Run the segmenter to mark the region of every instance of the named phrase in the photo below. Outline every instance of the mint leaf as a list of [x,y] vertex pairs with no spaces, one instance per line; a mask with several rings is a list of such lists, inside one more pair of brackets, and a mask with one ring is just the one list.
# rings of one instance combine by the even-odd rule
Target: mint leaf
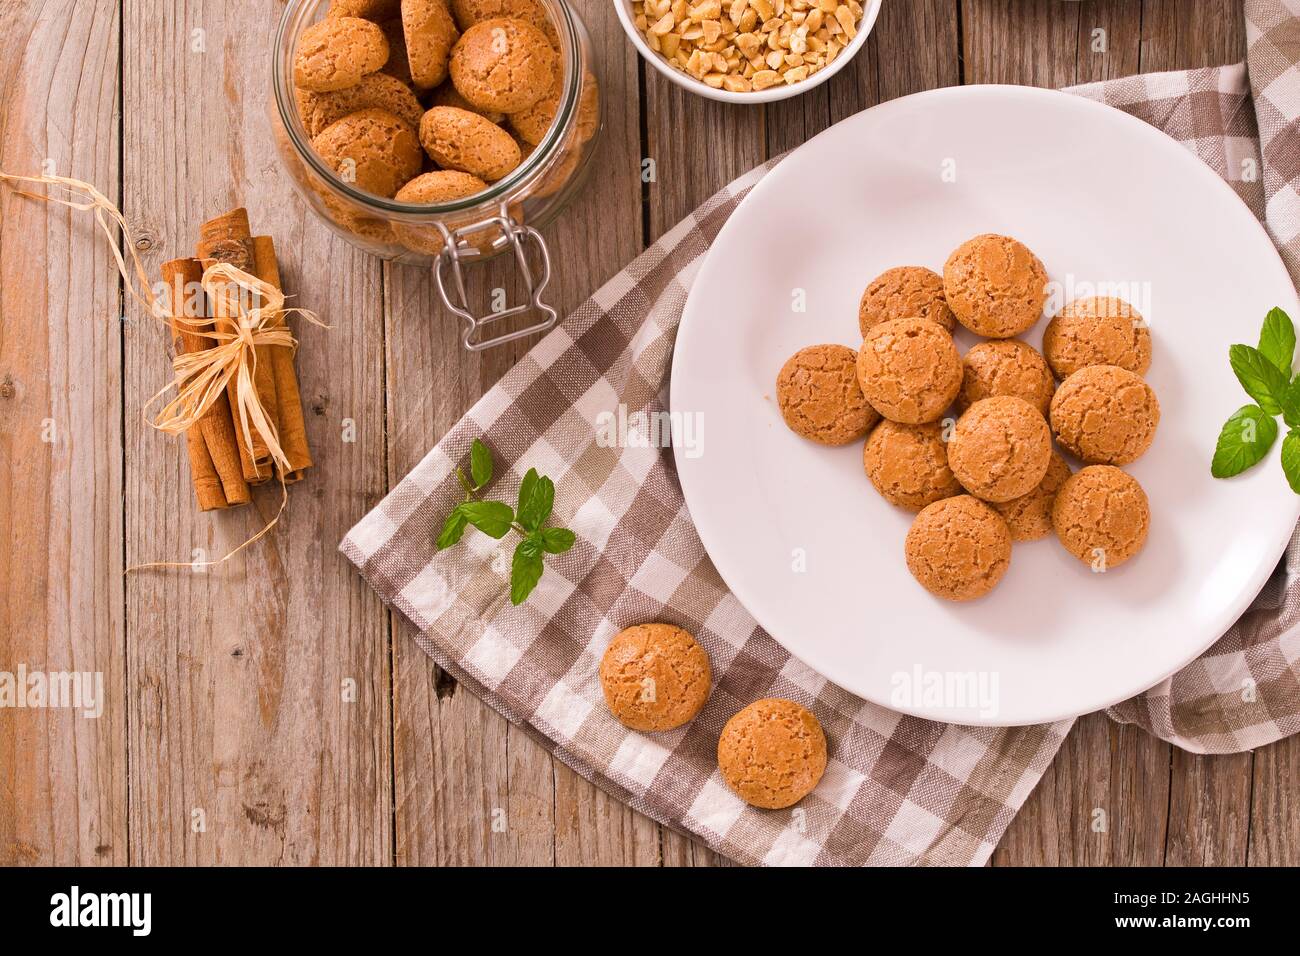
[[529,535],[520,542],[514,551],[511,570],[511,603],[516,606],[522,603],[534,589],[539,581],[544,569],[541,541],[537,535]]
[[493,459],[490,451],[482,441],[476,438],[471,444],[471,475],[476,489],[480,489],[492,480],[493,473]]
[[1284,394],[1281,403],[1283,416],[1286,424],[1294,428],[1300,426],[1300,375],[1290,383]]
[[[538,530],[548,518],[553,508],[555,490],[553,481],[548,477],[542,475],[529,484],[527,475],[525,481],[527,488],[521,483],[518,517],[521,525],[530,532]],[[535,470],[531,468],[529,474],[535,475]],[[525,489],[530,493],[525,496]]]
[[1296,334],[1291,318],[1279,307],[1274,307],[1267,315],[1261,331],[1258,350],[1289,379],[1291,378],[1296,339]]
[[1211,474],[1217,478],[1228,478],[1239,474],[1256,464],[1266,455],[1277,437],[1278,427],[1274,418],[1255,405],[1248,405],[1239,409],[1225,422],[1218,440],[1211,466]]
[[1300,432],[1292,429],[1285,437],[1282,444],[1281,457],[1282,468],[1290,486],[1295,493],[1300,494]]
[[1248,395],[1255,400],[1264,411],[1271,415],[1277,415],[1281,410],[1283,398],[1290,384],[1289,376],[1285,374],[1259,350],[1246,345],[1234,344],[1229,349],[1230,362],[1233,370]]
[[502,539],[511,528],[514,514],[509,506],[501,502],[485,501],[467,501],[458,506],[459,510],[463,511],[468,521],[481,531],[496,539]]
[[457,543],[461,538],[468,522],[468,518],[464,512],[463,504],[456,506],[448,516],[436,543],[436,549],[441,550]]
[[523,513],[525,505],[533,496],[539,477],[535,468],[530,468],[522,480],[519,489],[518,496],[517,511]]
[[576,536],[572,530],[561,528],[546,528],[541,533],[543,547],[546,552],[554,554],[561,554],[569,550],[575,544]]

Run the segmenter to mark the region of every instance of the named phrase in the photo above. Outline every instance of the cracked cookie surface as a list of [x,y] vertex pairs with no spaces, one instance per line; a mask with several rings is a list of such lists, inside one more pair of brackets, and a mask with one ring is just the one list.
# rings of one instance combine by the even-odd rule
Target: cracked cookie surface
[[1037,350],[1016,338],[981,342],[969,349],[963,360],[963,381],[957,404],[963,410],[978,401],[986,398],[1003,395],[1018,397],[1030,403],[1043,415],[1047,415],[1056,384],[1047,363]]
[[508,113],[523,111],[537,102],[547,91],[551,83],[556,53],[540,30],[528,22],[507,18],[495,18],[478,22],[469,27],[451,51],[450,74],[457,91],[478,109]]
[[858,355],[857,373],[860,386],[868,402],[885,418],[908,424],[917,424],[937,420],[958,394],[962,380],[962,364],[954,342],[946,330],[936,322],[920,318],[902,318],[879,323],[868,331]]
[[844,345],[824,344],[804,348],[787,360],[777,376],[777,399],[783,418],[790,429],[801,436],[821,444],[836,446],[846,444],[863,436],[880,417],[867,402],[859,385],[856,371],[857,353]]
[[450,54],[460,34],[456,27],[446,0],[403,0],[401,17],[408,65],[414,86],[419,90],[433,89],[447,77]]
[[1047,273],[1041,261],[1022,243],[1010,237],[994,234],[982,234],[967,241],[952,252],[945,264],[943,272],[945,297],[957,320],[972,332],[990,338],[1007,338],[1020,334],[1034,325],[1041,316],[1047,297]]
[[1011,561],[1012,539],[1006,522],[991,506],[970,495],[959,495],[930,504],[917,515],[905,538],[905,555],[908,568],[916,580],[935,596],[953,601],[969,601],[989,593],[1003,577]]
[[992,505],[1007,522],[1013,541],[1021,542],[1037,540],[1050,536],[1053,532],[1052,509],[1059,490],[1071,474],[1070,466],[1059,453],[1053,450],[1046,474],[1034,489],[1026,494],[1008,501]]
[[948,465],[946,443],[943,438],[943,427],[937,423],[910,425],[883,420],[873,429],[864,446],[864,470],[877,491],[892,504],[915,512],[938,500],[963,493],[961,487]]
[[1152,354],[1152,342],[1149,328],[1143,316],[1126,301],[1113,297],[1090,297],[1069,302],[1048,324],[1043,335],[1043,352],[1056,377],[1063,380],[1082,368],[1097,365],[1117,366],[1141,376],[1149,370]]
[[488,182],[503,178],[520,163],[521,154],[519,146],[507,132],[478,113],[449,106],[435,106],[425,113],[419,125],[420,140],[427,154],[443,169],[467,172]]
[[958,419],[948,446],[948,462],[955,476],[965,489],[977,497],[990,502],[1004,502],[1028,493],[1044,478],[1051,456],[1051,435],[1044,417],[1028,402],[1011,396],[997,396],[976,402]]
[[1123,465],[1136,460],[1151,446],[1160,417],[1160,406],[1155,393],[1143,379],[1132,372],[1117,366],[1085,366],[1072,374],[1058,388],[1050,405],[1050,419],[1053,433],[1060,445],[1087,464]]
[[607,704],[612,714],[624,725],[639,731],[665,731],[679,727],[693,719],[703,707],[710,693],[711,671],[708,656],[690,633],[674,625],[656,622],[628,627],[614,637],[601,660],[599,674]]
[[357,17],[331,17],[311,25],[302,33],[294,58],[294,83],[298,88],[316,92],[330,92],[353,86],[365,75],[380,70],[388,59],[389,51],[387,39],[378,24]]
[[859,305],[859,325],[863,337],[876,324],[894,319],[918,317],[935,321],[950,333],[956,329],[956,320],[944,297],[943,278],[930,269],[917,266],[903,266],[888,269],[871,281],[862,294]]
[[793,805],[814,789],[824,773],[827,761],[827,741],[821,725],[811,712],[793,701],[769,698],[756,701],[735,714],[724,727],[718,743],[717,756],[719,768],[728,786],[747,803],[764,809],[782,809]]
[[424,155],[413,127],[398,116],[382,109],[368,108],[349,115],[333,123],[312,140],[312,145],[322,160],[344,179],[360,189],[391,199],[400,187],[420,173]]
[[1117,467],[1106,465],[1092,465],[1084,468],[1066,480],[1056,497],[1052,512],[1053,527],[1062,544],[1083,563],[1101,571],[1121,565],[1139,552],[1147,540],[1150,524],[1150,511],[1147,496],[1137,480]]

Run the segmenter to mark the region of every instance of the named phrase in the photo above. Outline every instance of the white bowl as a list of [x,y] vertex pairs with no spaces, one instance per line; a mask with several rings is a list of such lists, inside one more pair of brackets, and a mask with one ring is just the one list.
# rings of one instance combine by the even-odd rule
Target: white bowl
[[672,65],[662,56],[650,48],[644,36],[637,28],[633,20],[632,0],[613,0],[619,19],[625,31],[640,54],[661,74],[674,83],[689,91],[717,101],[744,104],[766,103],[792,97],[812,89],[827,80],[845,66],[863,47],[879,13],[882,0],[861,0],[863,12],[856,36],[831,64],[805,80],[791,85],[782,84],[761,91],[733,92],[713,88]]

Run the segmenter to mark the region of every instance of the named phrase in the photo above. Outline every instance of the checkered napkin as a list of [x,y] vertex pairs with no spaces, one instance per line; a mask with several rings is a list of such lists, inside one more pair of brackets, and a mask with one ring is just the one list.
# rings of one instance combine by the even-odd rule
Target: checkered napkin
[[[439,665],[508,718],[524,725],[556,756],[601,787],[660,822],[691,833],[725,856],[749,864],[983,864],[1063,741],[1072,722],[1013,728],[968,728],[903,716],[852,696],[793,658],[761,629],[722,583],[694,531],[667,449],[605,446],[596,437],[601,412],[663,410],[674,336],[696,269],[725,220],[772,163],[735,180],[637,258],[528,353],[345,538],[340,548],[385,601],[416,623],[420,645]],[[1286,154],[1258,179],[1259,150],[1245,66],[1138,77],[1074,90],[1138,115],[1182,142],[1233,183],[1246,201],[1260,211],[1268,192],[1275,236],[1297,236],[1295,123],[1300,84],[1272,79],[1299,60],[1293,32],[1287,64],[1270,55],[1257,72],[1253,51],[1287,44],[1274,4],[1248,4],[1255,15],[1250,79],[1275,119],[1264,142]],[[1286,565],[1243,619],[1207,656],[1153,691],[1113,709],[1115,718],[1141,724],[1189,749],[1238,749],[1267,742],[1296,729],[1300,601],[1300,544],[1293,542]],[[482,437],[504,463],[492,493],[509,501],[529,466],[557,480],[556,521],[576,530],[579,542],[565,556],[549,556],[542,582],[522,607],[509,605],[508,553],[485,535],[469,533],[455,549],[435,555],[434,539],[460,492],[454,472],[475,437]],[[700,717],[672,733],[641,734],[620,725],[605,708],[596,669],[609,640],[624,626],[654,620],[673,622],[694,633],[710,655],[716,684]],[[818,715],[830,742],[830,761],[820,785],[794,809],[773,812],[747,807],[726,788],[716,768],[716,742],[728,717],[765,695],[797,700]],[[1256,694],[1241,694],[1244,678],[1255,678]]]

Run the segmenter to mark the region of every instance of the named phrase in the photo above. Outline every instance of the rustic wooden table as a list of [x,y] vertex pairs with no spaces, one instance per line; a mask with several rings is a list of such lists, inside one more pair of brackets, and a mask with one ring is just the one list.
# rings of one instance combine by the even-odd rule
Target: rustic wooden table
[[[0,710],[0,864],[577,864],[714,865],[718,857],[599,792],[438,671],[334,549],[344,533],[531,344],[482,356],[465,355],[424,270],[389,266],[353,251],[308,214],[273,155],[267,116],[269,44],[282,4],[271,0],[17,0],[0,5],[0,169],[70,175],[96,183],[126,212],[150,268],[190,247],[201,221],[240,203],[277,239],[288,288],[333,324],[331,332],[303,329],[299,367],[316,465],[272,539],[219,571],[122,574],[133,562],[225,552],[274,514],[279,493],[264,488],[253,509],[222,516],[196,516],[183,450],[142,422],[141,407],[167,376],[165,333],[124,302],[108,248],[83,214],[0,196],[0,669],[102,671],[108,698],[98,721],[57,710]],[[606,109],[598,175],[549,232],[558,271],[553,296],[570,309],[724,182],[858,110],[913,91],[959,83],[1002,82],[1057,86],[1136,73],[1235,62],[1244,56],[1244,23],[1236,0],[888,0],[864,52],[827,85],[770,107],[724,107],[683,92],[640,63],[607,0],[576,0],[593,38]],[[1199,758],[1096,715],[1081,719],[993,857],[997,864],[1300,864],[1300,742],[1293,738],[1251,754]],[[508,269],[487,267],[475,279],[478,294],[509,281]],[[834,185],[810,184],[810,214],[834,204]],[[657,182],[641,184],[641,158],[657,160]]]

